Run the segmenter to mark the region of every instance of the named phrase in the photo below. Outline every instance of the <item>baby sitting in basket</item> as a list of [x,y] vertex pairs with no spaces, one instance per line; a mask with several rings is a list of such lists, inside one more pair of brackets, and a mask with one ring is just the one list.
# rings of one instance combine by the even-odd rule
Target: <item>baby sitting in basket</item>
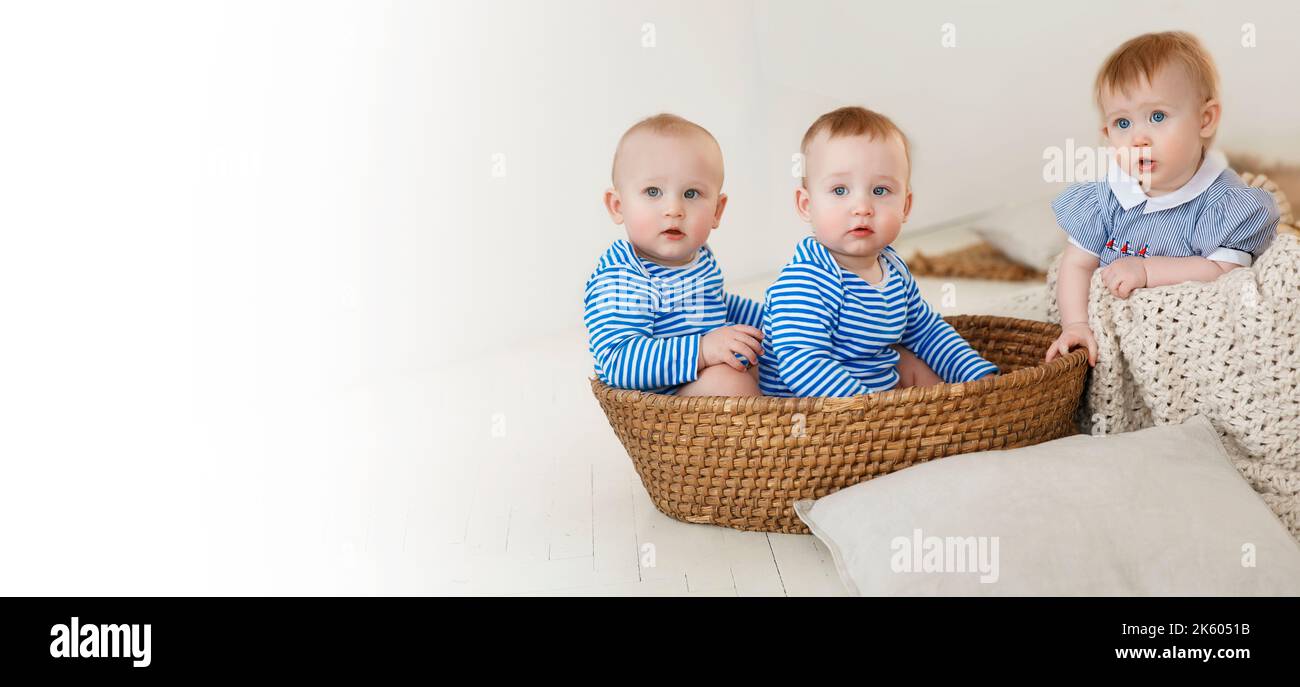
[[904,134],[889,118],[861,107],[843,107],[819,117],[805,133],[801,147],[805,175],[795,193],[796,212],[811,225],[811,235],[799,240],[794,255],[767,291],[763,317],[763,352],[759,368],[762,393],[775,396],[851,396],[904,387],[971,381],[999,372],[995,365],[982,357],[921,297],[915,279],[891,245],[909,216],[912,204],[909,144]]
[[760,352],[760,304],[724,291],[722,271],[706,240],[719,225],[728,199],[722,191],[724,172],[720,145],[706,129],[673,114],[660,114],[638,122],[624,133],[616,149],[612,171],[612,186],[604,194],[605,206],[614,223],[626,225],[627,238],[616,240],[600,259],[585,288],[585,321],[597,377],[610,386],[665,394],[735,396],[759,396],[756,366]]

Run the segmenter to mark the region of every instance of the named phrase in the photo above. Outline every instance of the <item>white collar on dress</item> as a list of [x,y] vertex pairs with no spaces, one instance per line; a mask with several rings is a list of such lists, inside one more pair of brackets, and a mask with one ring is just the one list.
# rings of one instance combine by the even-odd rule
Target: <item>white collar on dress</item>
[[1112,192],[1123,209],[1128,210],[1146,201],[1143,215],[1179,206],[1193,200],[1205,191],[1228,167],[1226,157],[1220,151],[1207,151],[1201,166],[1190,180],[1177,190],[1164,195],[1152,198],[1147,196],[1136,179],[1130,176],[1120,168],[1114,159],[1110,159],[1107,181]]

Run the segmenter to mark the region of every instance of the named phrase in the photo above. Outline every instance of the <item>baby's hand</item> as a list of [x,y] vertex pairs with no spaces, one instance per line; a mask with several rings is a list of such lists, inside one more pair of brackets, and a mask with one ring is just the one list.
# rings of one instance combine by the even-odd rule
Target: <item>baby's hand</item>
[[763,337],[762,332],[753,327],[745,325],[733,325],[712,330],[703,336],[700,343],[700,369],[717,364],[726,364],[743,372],[746,368],[740,357],[748,359],[752,365],[757,363],[762,350],[759,342]]
[[1080,345],[1086,346],[1089,354],[1089,365],[1095,367],[1097,358],[1097,344],[1093,334],[1088,324],[1084,322],[1070,324],[1064,327],[1062,332],[1058,338],[1049,348],[1046,354],[1045,362],[1050,362],[1056,357],[1067,354],[1071,348]]
[[1135,289],[1145,287],[1147,283],[1147,275],[1142,258],[1129,256],[1118,259],[1102,270],[1101,275],[1103,283],[1108,290],[1116,297],[1126,299]]

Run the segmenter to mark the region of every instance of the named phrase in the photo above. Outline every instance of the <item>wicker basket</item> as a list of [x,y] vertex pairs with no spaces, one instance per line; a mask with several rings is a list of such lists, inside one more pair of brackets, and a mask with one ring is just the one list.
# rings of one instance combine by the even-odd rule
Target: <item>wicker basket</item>
[[615,389],[593,378],[592,390],[630,457],[655,506],[667,515],[686,522],[715,524],[743,530],[808,533],[791,508],[796,499],[816,499],[858,482],[936,458],[970,452],[1028,446],[1076,433],[1072,418],[1083,392],[1088,365],[1084,348],[1042,365],[1043,356],[1060,331],[1059,325],[993,316],[954,316],[945,319],[983,355],[999,366],[1004,373],[973,382],[896,390],[848,398],[681,397]]

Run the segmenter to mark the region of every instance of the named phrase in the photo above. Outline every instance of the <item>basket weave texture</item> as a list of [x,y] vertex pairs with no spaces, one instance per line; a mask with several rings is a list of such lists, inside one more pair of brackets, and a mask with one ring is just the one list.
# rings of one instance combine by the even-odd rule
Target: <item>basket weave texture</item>
[[1046,274],[1016,262],[985,240],[976,244],[941,254],[930,255],[919,251],[907,259],[907,267],[914,276],[947,277],[1007,281],[1044,281]]
[[1081,348],[1043,365],[1043,355],[1061,331],[1057,324],[990,316],[953,316],[945,319],[985,357],[999,366],[1003,373],[972,382],[894,390],[847,398],[681,397],[612,388],[592,377],[591,388],[657,509],[676,519],[748,530],[807,534],[808,530],[792,511],[795,500],[819,498],[855,483],[933,459],[970,452],[1028,446],[1076,433],[1072,418],[1082,396],[1088,366],[1086,350]]

